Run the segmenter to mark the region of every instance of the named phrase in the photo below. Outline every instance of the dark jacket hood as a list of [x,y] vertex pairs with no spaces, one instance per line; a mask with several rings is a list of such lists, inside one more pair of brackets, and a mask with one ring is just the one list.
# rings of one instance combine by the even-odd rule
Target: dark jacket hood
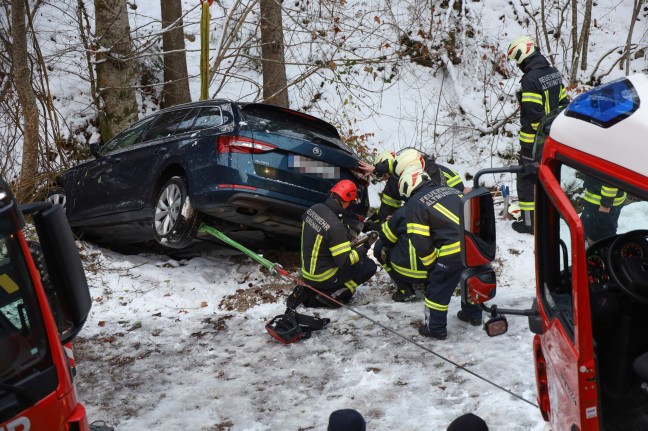
[[542,68],[550,66],[548,60],[539,52],[541,51],[536,51],[535,53],[525,59],[519,66],[521,70],[525,73],[529,71],[529,70]]

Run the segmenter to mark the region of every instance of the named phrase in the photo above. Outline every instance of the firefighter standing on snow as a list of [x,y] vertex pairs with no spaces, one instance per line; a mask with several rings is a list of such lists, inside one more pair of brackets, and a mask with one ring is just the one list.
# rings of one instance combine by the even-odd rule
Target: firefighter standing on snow
[[[447,337],[447,315],[449,303],[462,273],[465,268],[461,261],[460,250],[460,230],[461,192],[449,187],[435,184],[421,167],[411,167],[401,174],[398,185],[401,195],[408,198],[406,205],[407,231],[417,254],[428,271],[427,286],[425,293],[425,324],[419,328],[419,334],[424,336],[442,340]],[[481,325],[482,312],[479,305],[461,303],[461,309],[457,315],[459,319],[474,326]]]
[[[357,198],[357,187],[351,180],[341,180],[332,188],[329,198],[323,203],[316,204],[304,213],[302,217],[301,260],[301,271],[303,279],[311,286],[338,301],[345,304],[350,301],[358,286],[367,281],[374,275],[377,269],[375,262],[365,256],[371,244],[367,242],[353,250],[351,243],[352,234],[344,222],[347,207]],[[341,306],[301,286],[297,286],[288,299],[288,306],[294,308],[300,304],[313,307],[321,306],[335,309]]]
[[[533,163],[532,152],[538,125],[541,119],[550,112],[569,103],[560,73],[556,70],[540,52],[533,40],[527,36],[523,36],[516,39],[508,46],[507,59],[515,62],[524,74],[521,80],[521,89],[517,96],[521,107],[520,121],[521,125],[519,139],[520,143],[519,160],[520,165]],[[528,173],[518,174],[517,181],[518,202],[522,213],[521,220],[513,222],[512,226],[515,232],[533,234],[534,212],[534,193],[535,175]]]
[[432,180],[439,184],[443,184],[455,188],[461,192],[464,192],[464,185],[459,174],[455,171],[445,166],[437,164],[433,158],[426,155],[413,148],[408,148],[401,152],[398,156],[393,152],[382,152],[377,159],[373,173],[380,179],[385,179],[387,182],[381,195],[381,203],[377,212],[379,223],[381,224],[402,205],[402,199],[398,189],[398,179],[401,173],[408,167],[415,163],[421,163],[424,169],[428,174]]

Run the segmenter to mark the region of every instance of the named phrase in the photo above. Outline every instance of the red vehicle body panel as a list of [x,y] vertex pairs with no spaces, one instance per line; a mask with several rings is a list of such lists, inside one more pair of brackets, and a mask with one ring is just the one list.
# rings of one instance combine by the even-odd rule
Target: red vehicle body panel
[[89,431],[89,426],[84,406],[78,401],[71,374],[71,366],[60,340],[58,330],[37,270],[22,231],[18,231],[17,235],[26,261],[38,300],[47,335],[52,358],[57,370],[58,384],[56,390],[29,408],[4,423],[0,424],[0,431],[68,431],[71,424],[76,424],[79,431]]

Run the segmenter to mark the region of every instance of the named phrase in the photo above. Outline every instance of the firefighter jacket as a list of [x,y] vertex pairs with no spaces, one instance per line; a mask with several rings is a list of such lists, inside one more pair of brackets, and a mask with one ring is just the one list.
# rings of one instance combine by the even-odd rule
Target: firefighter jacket
[[338,270],[344,270],[360,261],[361,257],[357,251],[352,249],[350,241],[352,237],[348,227],[341,220],[345,215],[345,211],[335,199],[329,197],[326,202],[317,204],[306,211],[302,217],[301,260],[301,271],[304,279],[317,282],[323,282],[334,276]]
[[418,257],[407,232],[406,207],[401,207],[394,212],[389,220],[382,223],[379,235],[385,247],[389,247],[389,261],[385,263],[387,270],[391,269],[408,278],[423,279],[427,279],[427,271]]
[[538,52],[524,60],[520,67],[526,72],[521,80],[521,91],[518,96],[521,107],[521,128],[519,137],[523,156],[530,158],[532,151],[536,133],[540,120],[550,112],[569,103],[560,73],[548,63],[545,57]]
[[434,266],[437,260],[454,261],[460,260],[460,223],[461,199],[462,195],[458,190],[444,186],[431,184],[425,185],[410,198],[406,205],[407,231],[413,245],[424,266],[429,270]]
[[627,197],[627,193],[624,191],[610,185],[604,183],[588,175],[584,175],[584,184],[585,190],[584,201],[594,205],[598,208],[600,206],[608,208],[616,207],[622,205],[625,201]]
[[[377,212],[379,220],[381,224],[386,220],[388,216],[393,214],[402,204],[400,193],[398,189],[398,178],[394,175],[390,175],[386,185],[381,195],[381,204]],[[445,166],[436,164],[432,159],[425,157],[425,161],[426,171],[434,183],[448,186],[456,189],[462,193],[464,189],[464,184],[459,174],[455,171]]]

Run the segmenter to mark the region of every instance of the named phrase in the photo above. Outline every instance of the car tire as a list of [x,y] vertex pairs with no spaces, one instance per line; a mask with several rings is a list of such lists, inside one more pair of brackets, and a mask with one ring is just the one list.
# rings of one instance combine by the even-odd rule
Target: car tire
[[188,246],[192,241],[198,229],[200,222],[198,213],[191,205],[187,190],[186,182],[182,177],[174,176],[165,183],[160,189],[156,196],[154,204],[154,214],[153,227],[155,239],[160,245],[171,248],[178,249]]
[[67,200],[65,193],[65,189],[61,187],[57,187],[49,192],[46,198],[46,201],[50,202],[55,205],[61,205],[65,212],[66,208],[66,204]]

